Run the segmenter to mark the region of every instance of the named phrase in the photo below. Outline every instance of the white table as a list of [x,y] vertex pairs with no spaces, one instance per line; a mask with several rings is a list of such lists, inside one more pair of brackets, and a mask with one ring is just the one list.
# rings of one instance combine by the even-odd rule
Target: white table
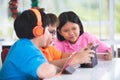
[[116,58],[112,59],[112,61],[98,61],[98,64],[93,68],[80,68],[76,69],[76,71],[71,75],[65,75],[57,76],[53,78],[49,79],[44,79],[47,80],[120,80],[120,58]]

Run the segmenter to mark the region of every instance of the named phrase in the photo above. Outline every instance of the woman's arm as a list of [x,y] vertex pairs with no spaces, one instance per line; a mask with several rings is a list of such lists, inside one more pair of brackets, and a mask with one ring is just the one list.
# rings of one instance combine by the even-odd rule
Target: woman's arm
[[103,53],[97,53],[97,57],[98,59],[107,60],[112,60],[112,55],[111,51],[107,51]]

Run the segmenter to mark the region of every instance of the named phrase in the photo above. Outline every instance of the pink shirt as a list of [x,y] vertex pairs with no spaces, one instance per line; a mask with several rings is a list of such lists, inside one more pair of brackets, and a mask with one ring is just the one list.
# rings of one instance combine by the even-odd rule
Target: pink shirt
[[62,51],[63,53],[66,52],[72,53],[73,52],[78,51],[89,43],[91,42],[99,45],[97,49],[96,50],[97,53],[103,53],[107,51],[107,50],[110,51],[111,51],[111,48],[109,47],[104,43],[98,39],[96,37],[89,34],[85,32],[78,38],[78,39],[76,43],[75,44],[71,44],[67,41],[66,40],[62,41],[59,41],[57,38],[54,42],[54,47],[57,49]]

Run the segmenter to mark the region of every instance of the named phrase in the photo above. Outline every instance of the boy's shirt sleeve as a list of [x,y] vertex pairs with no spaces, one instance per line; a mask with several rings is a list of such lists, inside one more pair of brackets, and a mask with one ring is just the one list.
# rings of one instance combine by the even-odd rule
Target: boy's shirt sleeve
[[60,50],[58,50],[52,46],[49,47],[49,51],[51,55],[51,56],[53,59],[54,60],[61,59],[62,54]]

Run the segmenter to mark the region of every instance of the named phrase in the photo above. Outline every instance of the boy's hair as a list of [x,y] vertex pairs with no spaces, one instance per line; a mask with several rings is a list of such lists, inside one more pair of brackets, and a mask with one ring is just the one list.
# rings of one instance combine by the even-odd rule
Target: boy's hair
[[50,23],[49,24],[53,26],[55,25],[58,26],[59,22],[59,21],[56,15],[52,13],[47,13],[47,14],[49,17]]
[[[26,10],[19,15],[17,17],[14,22],[14,27],[16,34],[18,38],[26,38],[31,39],[35,37],[33,34],[32,29],[33,31],[33,29],[37,24],[37,20],[36,16],[33,11],[29,10]],[[39,11],[41,15],[42,20],[42,24],[43,30],[44,32],[45,27],[49,25],[49,18],[45,12],[44,13],[43,9],[39,9],[37,8]]]
[[64,12],[60,14],[58,18],[59,20],[59,24],[57,28],[57,36],[58,40],[62,41],[65,40],[63,36],[59,34],[61,33],[58,32],[59,29],[60,31],[62,27],[68,22],[72,22],[78,24],[80,29],[80,34],[79,34],[80,36],[83,32],[84,34],[84,31],[83,26],[81,21],[77,15],[78,14],[76,14],[72,11],[67,11],[69,12]]

